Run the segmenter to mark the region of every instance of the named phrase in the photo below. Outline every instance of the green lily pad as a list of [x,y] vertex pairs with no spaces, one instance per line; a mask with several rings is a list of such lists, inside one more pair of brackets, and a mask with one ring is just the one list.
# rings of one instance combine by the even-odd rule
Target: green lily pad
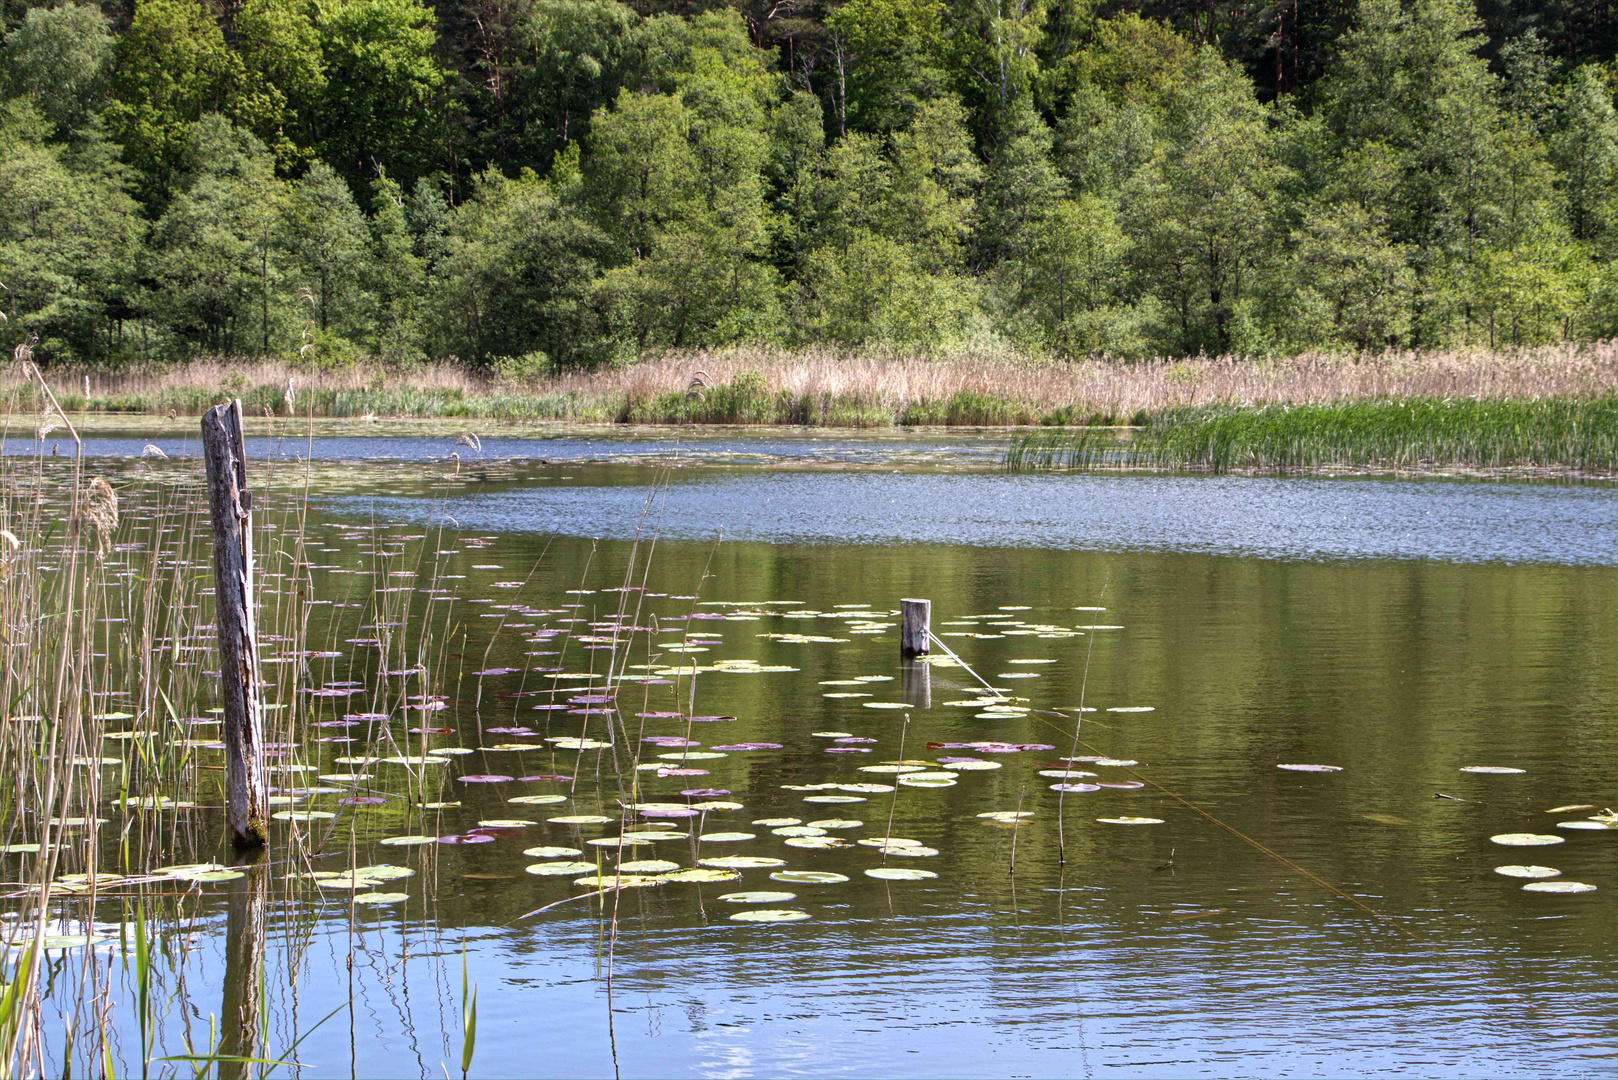
[[788,902],[796,898],[796,894],[789,892],[761,891],[752,891],[723,894],[717,898],[721,902],[745,904],[780,903]]
[[694,883],[717,882],[740,880],[741,876],[738,870],[706,867],[687,868],[667,873],[661,876],[664,881]]
[[754,909],[733,913],[728,917],[733,921],[771,923],[803,921],[811,918],[807,912],[793,909]]
[[905,880],[910,881],[936,878],[937,874],[930,871],[906,868],[879,867],[864,870],[865,876],[884,880]]
[[537,846],[523,850],[522,855],[533,858],[576,858],[583,853],[578,849],[569,847],[553,846]]
[[551,805],[566,802],[568,797],[561,795],[530,795],[513,797],[507,800],[509,803],[523,805]]
[[531,864],[525,868],[526,873],[537,876],[566,876],[589,872],[598,869],[594,863],[579,861],[564,861]]
[[378,843],[384,846],[416,846],[436,843],[438,837],[421,835],[407,835],[381,839]]
[[1559,836],[1544,834],[1522,833],[1493,834],[1490,838],[1491,842],[1505,846],[1547,846],[1565,843],[1565,838]]
[[1151,817],[1122,816],[1109,818],[1096,818],[1099,823],[1123,825],[1149,825],[1162,824],[1165,820]]
[[574,884],[580,886],[599,889],[618,888],[651,887],[662,883],[664,879],[648,875],[607,873],[603,874],[589,875],[575,879]]
[[1547,879],[1561,876],[1562,872],[1558,869],[1534,865],[1506,865],[1493,868],[1495,873],[1514,878]]
[[849,878],[845,875],[838,873],[826,871],[777,871],[770,875],[771,880],[795,884],[834,884],[847,882]]
[[1573,894],[1597,891],[1597,886],[1581,882],[1566,880],[1558,881],[1533,881],[1523,886],[1523,891],[1560,894]]
[[770,857],[737,855],[698,860],[701,866],[723,869],[743,869],[780,866],[785,865],[785,860]]
[[393,904],[408,900],[408,894],[401,892],[356,892],[351,898],[351,902],[357,906],[375,906]]

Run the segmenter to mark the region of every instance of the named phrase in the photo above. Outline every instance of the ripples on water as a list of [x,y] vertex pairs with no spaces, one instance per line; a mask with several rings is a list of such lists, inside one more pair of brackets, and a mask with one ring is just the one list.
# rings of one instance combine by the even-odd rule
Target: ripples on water
[[1618,498],[1610,488],[1525,483],[1316,479],[793,473],[743,470],[682,475],[664,487],[592,484],[492,485],[488,491],[433,497],[334,499],[332,509],[422,523],[441,511],[466,529],[630,538],[642,524],[642,510],[652,495],[658,534],[669,539],[700,540],[716,537],[771,543],[922,544],[1114,550],[1166,550],[1278,559],[1385,558],[1612,566],[1618,559]]

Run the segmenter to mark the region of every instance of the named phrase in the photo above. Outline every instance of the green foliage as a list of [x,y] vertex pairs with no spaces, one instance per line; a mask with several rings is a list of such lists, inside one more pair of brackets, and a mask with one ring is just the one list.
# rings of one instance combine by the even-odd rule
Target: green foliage
[[95,6],[70,4],[57,8],[32,8],[19,26],[6,35],[0,57],[0,85],[6,94],[29,100],[63,135],[84,123],[104,105],[107,69],[114,48],[105,17]]
[[[751,343],[824,343],[943,350],[989,341],[1061,358],[1534,343],[1618,333],[1618,127],[1611,36],[1564,3],[1362,0],[1349,12],[974,0],[872,0],[764,11],[726,3],[684,13],[609,0],[527,0],[475,7],[410,0],[248,0],[228,10],[196,0],[137,0],[126,25],[85,3],[23,8],[0,44],[0,227],[8,337],[39,332],[38,356],[116,361],[207,352],[300,355],[313,364],[368,356],[399,364],[453,356],[506,375],[623,362],[655,350]],[[821,415],[842,403],[772,404],[775,415]]]
[[416,0],[318,0],[317,9],[325,80],[315,125],[322,157],[353,185],[374,176],[378,167],[411,182],[430,171],[442,133],[437,106],[446,78],[435,57],[437,38],[431,10]]
[[300,0],[246,0],[235,16],[236,45],[245,70],[230,103],[230,114],[269,146],[283,171],[306,164],[314,153],[315,125],[327,84],[320,32],[313,18],[314,7]]
[[274,175],[272,157],[260,141],[213,114],[187,129],[186,168],[179,178],[183,186],[153,230],[149,269],[155,285],[150,299],[152,312],[172,334],[172,347],[181,353],[199,350],[223,354],[252,350],[270,354],[282,341],[279,324],[286,306],[278,237],[285,187]]
[[222,110],[242,74],[241,58],[227,47],[222,33],[200,0],[140,0],[129,30],[118,40],[112,99],[105,112],[110,129],[124,147],[126,159],[140,175],[143,199],[155,210],[163,207],[172,193],[174,177],[190,140],[190,127],[208,113]]
[[1074,432],[1041,432],[1018,438],[1008,453],[1007,464],[1013,470],[1153,467],[1207,469],[1219,473],[1240,469],[1265,470],[1335,466],[1421,469],[1449,465],[1484,469],[1552,466],[1608,471],[1618,464],[1618,395],[1593,398],[1554,398],[1530,401],[1496,400],[1376,400],[1326,405],[1249,408],[1234,406],[1186,407],[1163,410],[1126,441],[1093,429]]

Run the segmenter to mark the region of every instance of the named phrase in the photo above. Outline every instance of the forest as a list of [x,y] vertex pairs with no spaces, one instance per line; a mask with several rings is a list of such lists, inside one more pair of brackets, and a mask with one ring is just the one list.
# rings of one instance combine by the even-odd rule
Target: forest
[[900,349],[923,355],[988,348],[1050,358],[1136,358],[1522,345],[1618,337],[1618,15],[1607,0],[1282,0],[735,0],[731,3],[591,0],[110,0],[100,5],[6,0],[0,69],[0,345],[28,345],[37,361],[119,367],[201,358],[277,357],[318,367],[448,361],[519,377],[620,364],[660,351],[732,345]]

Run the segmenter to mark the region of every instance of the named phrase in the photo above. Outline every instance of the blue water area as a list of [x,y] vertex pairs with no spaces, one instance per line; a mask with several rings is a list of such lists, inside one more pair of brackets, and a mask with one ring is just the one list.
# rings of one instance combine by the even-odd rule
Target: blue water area
[[[576,461],[655,457],[677,459],[684,455],[720,460],[810,462],[870,465],[887,461],[898,453],[923,456],[945,454],[992,466],[1003,457],[1010,436],[1004,432],[985,433],[890,431],[872,435],[820,429],[638,428],[604,427],[582,434],[577,426],[560,429],[529,428],[519,432],[490,434],[480,438],[480,451],[459,444],[455,435],[434,436],[381,434],[300,437],[290,426],[284,436],[247,438],[248,457],[255,460],[392,461],[435,461],[457,455],[464,461]],[[199,456],[199,443],[194,424],[174,422],[172,432],[128,431],[86,436],[82,442],[87,456],[137,458],[151,445],[173,460]],[[13,435],[1,443],[5,455],[33,456],[40,447],[31,437]],[[73,444],[64,431],[56,431],[45,440],[44,453],[72,454]]]
[[1099,550],[1158,550],[1287,559],[1399,559],[1607,566],[1618,562],[1618,498],[1610,488],[1536,483],[1154,476],[1079,476],[910,473],[897,474],[701,470],[684,472],[665,484],[498,484],[446,497],[340,497],[328,501],[335,512],[423,523],[444,518],[468,530],[629,538],[640,528],[671,539],[727,539],[776,543],[933,544]]

